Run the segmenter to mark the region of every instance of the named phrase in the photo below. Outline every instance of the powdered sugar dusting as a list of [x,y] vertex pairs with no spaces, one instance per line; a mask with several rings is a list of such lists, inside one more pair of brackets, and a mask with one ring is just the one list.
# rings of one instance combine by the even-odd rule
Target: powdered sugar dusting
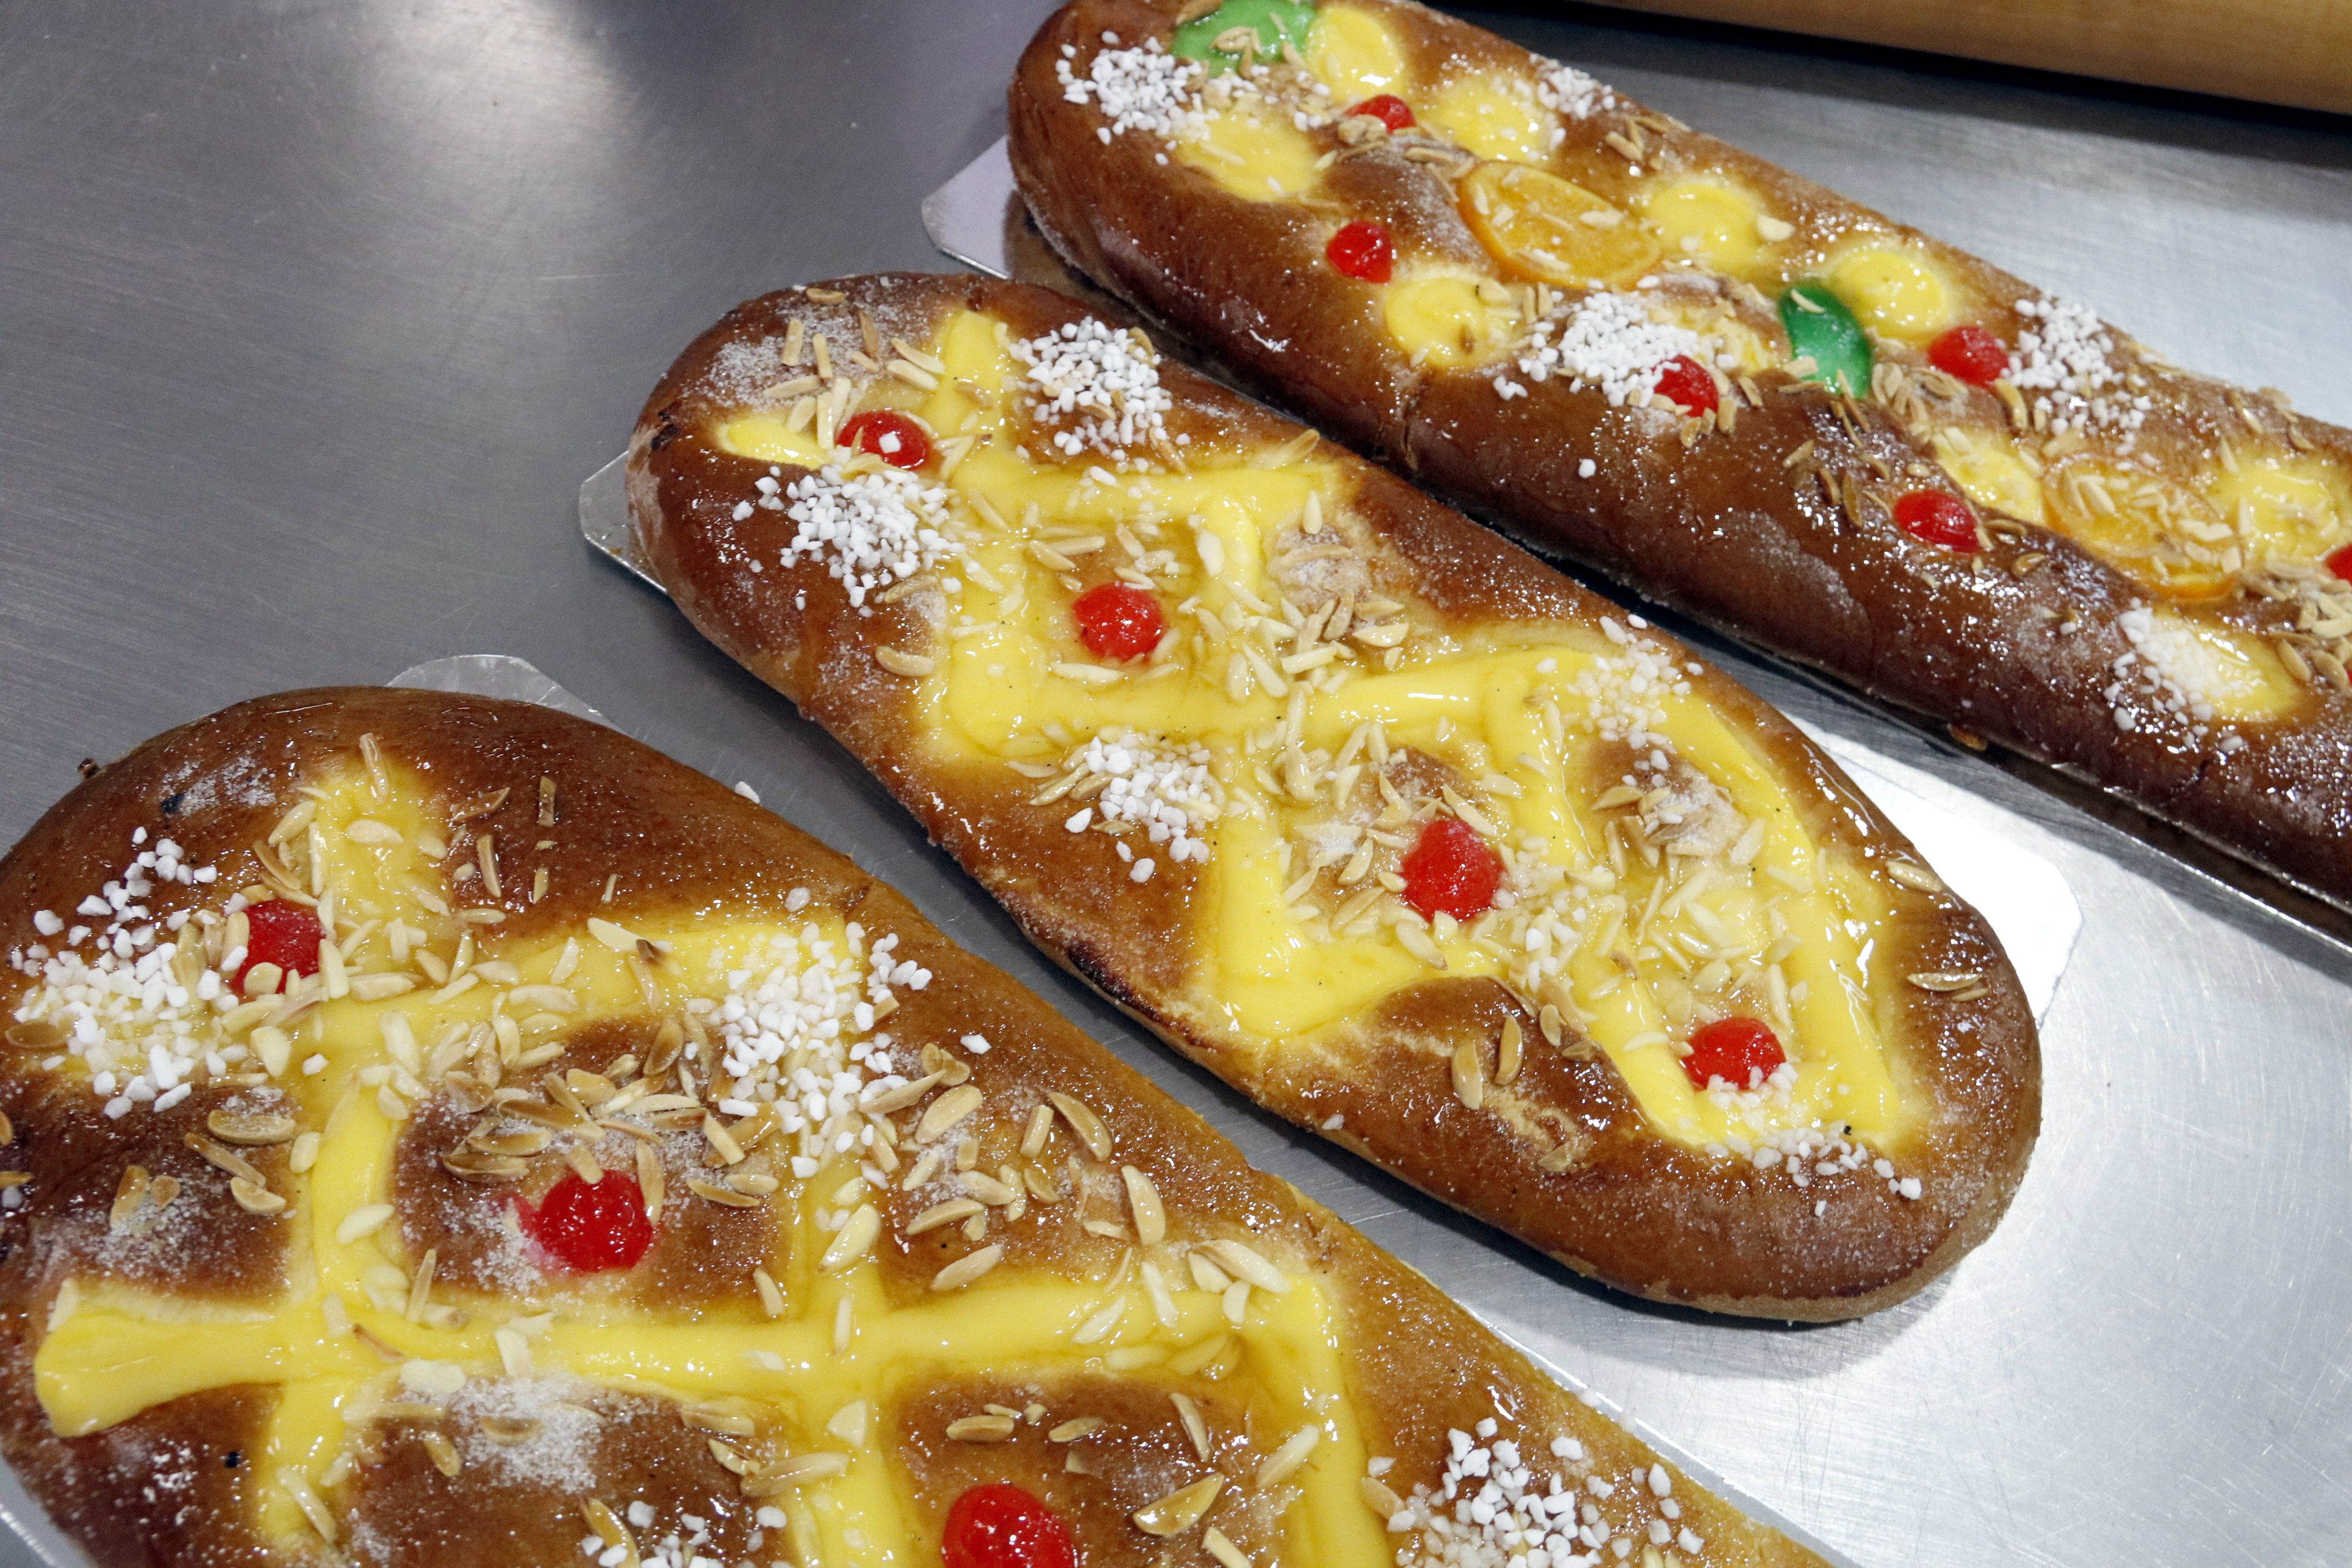
[[[470,1379],[451,1403],[461,1456],[468,1468],[489,1468],[519,1485],[541,1488],[561,1493],[577,1490],[591,1474],[604,1420],[593,1405],[602,1390],[585,1380],[556,1372],[528,1376]],[[491,1436],[483,1427],[488,1421],[522,1435],[511,1441]]]

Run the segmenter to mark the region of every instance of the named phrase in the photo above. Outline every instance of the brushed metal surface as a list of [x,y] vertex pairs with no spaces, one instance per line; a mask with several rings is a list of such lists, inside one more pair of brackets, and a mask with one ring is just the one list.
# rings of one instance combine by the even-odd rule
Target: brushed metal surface
[[[2046,1023],[2046,1129],[2015,1209],[1993,1240],[1922,1299],[1863,1324],[1787,1331],[1642,1308],[1589,1288],[1248,1108],[1044,963],[838,749],[577,541],[576,486],[624,440],[642,398],[678,348],[740,298],[824,273],[935,267],[918,204],[1002,134],[1002,84],[1047,0],[906,0],[893,6],[571,0],[49,0],[0,7],[0,801],[10,838],[74,782],[73,765],[257,691],[383,676],[466,646],[527,657],[636,736],[764,797],[904,889],[952,935],[1029,983],[1243,1145],[1747,1493],[1861,1564],[2304,1563],[2352,1558],[2352,994],[2342,952],[2032,789],[1698,638],[1710,655],[1806,721],[1943,783],[1953,805],[2058,867],[2084,907],[2084,930]],[[2181,362],[2285,390],[2320,416],[2352,421],[2352,316],[2339,303],[2352,237],[2352,141],[2341,125],[1832,47],[1782,47],[1580,11],[1479,19],[2098,308]]]

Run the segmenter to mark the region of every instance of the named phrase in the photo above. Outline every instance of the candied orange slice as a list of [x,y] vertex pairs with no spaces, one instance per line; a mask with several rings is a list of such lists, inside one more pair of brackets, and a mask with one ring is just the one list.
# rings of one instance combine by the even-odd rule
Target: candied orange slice
[[1574,183],[1522,164],[1489,161],[1477,165],[1460,183],[1461,204],[1465,220],[1505,272],[1526,280],[1580,288],[1628,286],[1650,269],[1663,252],[1657,240],[1614,205]]

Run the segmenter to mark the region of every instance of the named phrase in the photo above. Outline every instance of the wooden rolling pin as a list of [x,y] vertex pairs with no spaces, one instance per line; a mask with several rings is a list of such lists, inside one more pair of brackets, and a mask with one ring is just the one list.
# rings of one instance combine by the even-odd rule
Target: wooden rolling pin
[[2352,0],[1602,0],[1626,8],[1822,36],[2336,112],[2352,114]]

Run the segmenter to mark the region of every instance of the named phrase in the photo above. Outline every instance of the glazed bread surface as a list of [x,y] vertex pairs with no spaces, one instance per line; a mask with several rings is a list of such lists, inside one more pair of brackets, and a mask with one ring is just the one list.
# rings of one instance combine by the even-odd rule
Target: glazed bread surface
[[[0,864],[0,915],[16,968],[5,1056],[0,1443],[33,1492],[99,1563],[688,1564],[938,1561],[975,1489],[1000,1510],[1015,1485],[1087,1563],[1503,1562],[1502,1531],[1546,1543],[1552,1563],[1812,1563],[1816,1558],[1704,1492],[1333,1217],[1272,1178],[1002,973],[955,948],[894,892],[753,804],[600,725],[512,702],[368,689],[302,691],[246,703],[153,740],[76,788]],[[1490,1527],[1453,1517],[1483,1498]]]
[[1021,60],[1011,90],[1010,153],[1019,188],[1045,235],[1077,268],[1257,390],[1538,547],[1590,563],[1657,599],[1916,713],[2057,766],[2338,905],[2352,906],[2352,433],[2295,415],[2278,393],[2248,394],[2172,366],[2078,304],[2060,299],[1472,26],[1402,0],[1233,5],[1209,15],[1172,0],[1076,0],[1048,19]]
[[[1851,1317],[1907,1296],[1987,1235],[2021,1174],[2038,1121],[2038,1054],[2029,1012],[1992,935],[1826,758],[1779,715],[1667,638],[1377,468],[1185,371],[1055,293],[980,279],[839,279],[747,302],[688,347],[649,401],[629,453],[628,492],[647,561],[697,626],[835,734],[1049,952],[1251,1098],[1591,1276],[1658,1300],[1785,1319]],[[1133,612],[1126,647],[1097,647],[1104,605]],[[1758,1044],[1756,1061],[1720,1065],[1726,1040]]]

